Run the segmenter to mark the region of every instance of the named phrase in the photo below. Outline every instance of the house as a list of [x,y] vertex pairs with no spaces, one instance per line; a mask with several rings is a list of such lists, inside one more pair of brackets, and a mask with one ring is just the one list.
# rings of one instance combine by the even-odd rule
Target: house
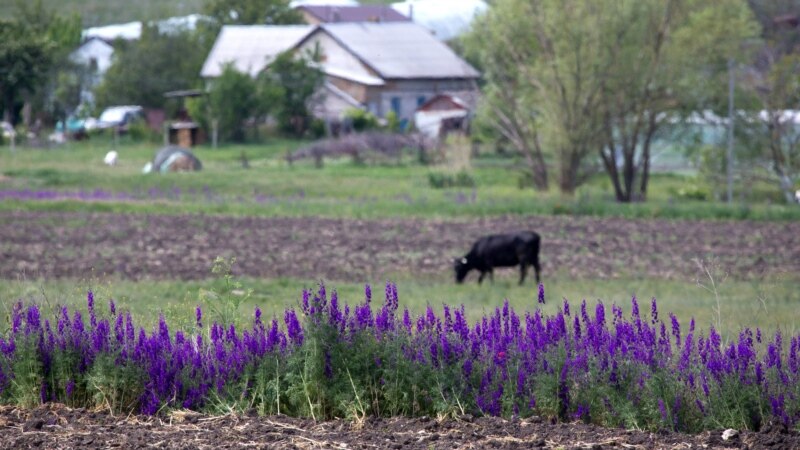
[[208,81],[220,75],[224,64],[231,63],[237,69],[254,77],[268,66],[271,60],[283,51],[292,50],[297,52],[318,51],[321,58],[318,63],[326,78],[312,110],[317,116],[329,119],[341,118],[346,110],[354,108],[366,109],[379,117],[385,117],[392,110],[401,121],[410,122],[419,106],[438,94],[450,94],[460,98],[475,98],[479,89],[476,83],[480,73],[424,28],[411,22],[326,23],[318,25],[270,26],[224,26],[201,70],[201,76]]
[[304,38],[314,31],[314,25],[252,26],[228,25],[223,26],[201,70],[201,77],[208,81],[221,75],[225,64],[232,63],[234,68],[241,72],[255,77],[267,67],[270,62],[282,52],[292,49]]
[[[139,21],[88,28],[82,30],[82,42],[70,55],[70,61],[88,68],[88,81],[82,86],[81,97],[83,103],[93,104],[93,90],[102,80],[104,75],[112,64],[114,51],[114,44],[116,40],[133,41],[141,38],[143,23]],[[185,30],[193,30],[204,17],[198,14],[193,14],[186,16],[174,17],[159,21],[150,22],[150,25],[158,25],[159,32],[166,34],[175,33]]]
[[397,11],[386,5],[337,6],[333,5],[304,5],[294,8],[303,15],[306,23],[313,24],[347,22],[403,22],[410,21],[410,19]]
[[84,42],[70,54],[70,60],[77,64],[85,65],[93,69],[97,75],[102,76],[108,69],[111,66],[114,49],[110,42],[100,37],[92,37],[84,41]]
[[401,121],[410,121],[418,107],[437,94],[450,93],[456,95],[463,93],[471,95],[479,90],[476,83],[480,73],[432,35],[429,31],[411,22],[388,22],[384,23],[336,23],[319,25],[295,47],[301,51],[319,49],[321,56],[321,66],[329,85],[336,88],[338,97],[344,95],[378,117],[385,117],[392,110]]
[[414,123],[416,128],[424,135],[430,138],[439,138],[451,132],[456,132],[467,133],[469,129],[469,121],[471,112],[474,108],[474,105],[470,105],[464,100],[458,97],[447,94],[438,94],[420,106],[416,111],[414,115]]

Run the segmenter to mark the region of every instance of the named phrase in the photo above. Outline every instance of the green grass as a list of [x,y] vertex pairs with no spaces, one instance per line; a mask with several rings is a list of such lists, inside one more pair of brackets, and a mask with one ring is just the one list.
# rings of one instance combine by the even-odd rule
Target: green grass
[[[591,315],[597,300],[602,300],[609,308],[613,302],[629,313],[633,294],[638,297],[641,311],[649,311],[651,298],[656,297],[663,319],[669,311],[674,313],[685,327],[693,316],[699,328],[707,331],[710,325],[718,326],[726,338],[735,337],[742,327],[760,328],[771,333],[778,329],[795,334],[800,323],[800,291],[796,280],[781,279],[760,281],[724,281],[718,288],[720,314],[716,313],[717,303],[715,295],[690,281],[651,279],[619,279],[615,280],[575,279],[559,277],[545,280],[547,303],[542,309],[549,314],[555,312],[567,297],[574,309],[586,298]],[[51,307],[64,304],[85,309],[87,289],[95,290],[97,305],[105,305],[112,297],[120,308],[129,310],[138,318],[155,324],[159,313],[164,313],[171,323],[188,326],[192,323],[195,307],[201,303],[199,291],[212,289],[219,292],[222,288],[222,280],[176,281],[145,280],[140,282],[110,278],[79,280],[0,280],[1,303],[7,311],[15,300],[32,301]],[[407,307],[414,313],[423,313],[427,305],[440,309],[443,303],[454,305],[464,304],[469,317],[473,319],[499,306],[506,299],[519,311],[532,311],[537,308],[535,283],[519,287],[511,279],[500,279],[482,286],[472,283],[461,285],[403,278],[396,278],[401,307]],[[243,287],[254,289],[251,298],[240,307],[241,320],[249,320],[255,306],[259,306],[267,317],[282,313],[285,308],[299,305],[303,288],[316,289],[315,280],[283,279],[242,279]],[[364,285],[359,283],[329,282],[327,288],[338,292],[341,300],[354,304],[364,299]],[[384,280],[368,280],[372,283],[373,301],[382,303]]]
[[[0,202],[0,210],[105,211],[151,213],[205,213],[271,216],[402,217],[467,217],[509,214],[567,214],[628,217],[654,217],[698,219],[800,220],[800,208],[790,205],[744,204],[732,205],[710,201],[677,200],[674,193],[684,184],[703,184],[692,175],[653,174],[648,202],[632,204],[614,203],[607,177],[600,174],[581,188],[574,198],[564,198],[555,191],[541,193],[519,186],[519,173],[513,170],[514,161],[489,154],[474,159],[470,175],[476,182],[476,188],[433,189],[429,182],[429,173],[448,169],[418,165],[411,154],[401,160],[366,166],[357,164],[348,159],[326,160],[324,168],[316,169],[309,160],[289,165],[283,157],[304,142],[276,139],[262,145],[228,146],[217,149],[201,147],[195,150],[205,166],[202,172],[143,176],[141,169],[159,146],[155,144],[121,142],[119,165],[110,169],[102,163],[102,157],[113,147],[109,140],[94,138],[90,143],[74,143],[48,150],[22,148],[13,153],[4,148],[0,153],[0,191],[31,190],[137,192],[145,194],[153,188],[165,193],[178,189],[184,194],[181,201],[162,199],[156,202],[8,201]],[[241,154],[246,154],[251,169],[243,169]],[[206,188],[214,194],[211,202],[202,194]],[[257,195],[269,197],[268,201],[256,201]],[[196,192],[187,199],[186,192]]]

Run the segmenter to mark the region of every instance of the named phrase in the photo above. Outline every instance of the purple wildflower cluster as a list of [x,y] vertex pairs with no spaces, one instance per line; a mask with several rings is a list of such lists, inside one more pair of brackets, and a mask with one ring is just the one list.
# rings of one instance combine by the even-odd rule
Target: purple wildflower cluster
[[[609,313],[601,301],[591,311],[585,300],[574,309],[566,299],[556,314],[546,315],[539,309],[520,315],[507,303],[470,324],[464,307],[443,306],[440,314],[430,306],[418,317],[399,308],[397,287],[389,282],[382,305],[374,306],[371,287],[367,285],[363,302],[352,306],[341,303],[335,290],[329,293],[321,283],[317,292],[304,291],[299,314],[292,307],[284,312],[283,319],[264,322],[258,307],[251,326],[240,330],[229,324],[206,324],[201,309],[197,308],[194,328],[171,332],[163,316],[151,332],[136,326],[130,314],[118,314],[112,302],[109,317],[98,317],[91,291],[88,296],[89,322],[62,307],[54,329],[34,305],[13,307],[10,331],[0,338],[0,400],[10,402],[15,363],[21,344],[34,349],[41,364],[41,401],[66,401],[77,392],[91,391],[86,375],[100,358],[111,358],[116,367],[135,367],[139,384],[135,405],[142,413],[153,414],[165,407],[204,408],[211,398],[267,398],[255,395],[258,372],[275,373],[276,385],[291,391],[291,380],[306,379],[309,358],[320,358],[320,383],[330,388],[346,385],[345,393],[358,384],[371,386],[373,414],[387,414],[375,404],[398,402],[390,390],[404,382],[399,377],[419,377],[419,384],[408,388],[412,406],[391,410],[409,414],[429,412],[442,400],[457,402],[463,409],[487,415],[539,415],[607,424],[625,424],[625,412],[636,411],[639,425],[692,431],[715,426],[736,414],[744,418],[739,427],[757,428],[769,422],[793,426],[800,422],[800,335],[785,341],[780,332],[768,341],[759,330],[743,329],[736,339],[726,343],[712,326],[706,335],[695,329],[693,320],[686,330],[671,313],[667,324],[660,319],[655,298],[651,300],[649,317],[642,316],[634,296],[629,317],[615,304]],[[275,398],[289,411],[292,400],[276,386]],[[74,355],[67,370],[53,368],[64,355]],[[538,303],[544,303],[544,289],[540,285]],[[302,351],[312,344],[322,352]]]

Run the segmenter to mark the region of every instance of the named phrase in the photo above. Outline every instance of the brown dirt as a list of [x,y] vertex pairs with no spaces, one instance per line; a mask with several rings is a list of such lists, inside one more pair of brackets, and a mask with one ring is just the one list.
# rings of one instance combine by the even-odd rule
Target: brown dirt
[[[237,256],[237,275],[272,278],[289,277],[350,281],[359,281],[403,274],[442,281],[452,279],[451,258],[465,254],[475,239],[485,234],[532,228],[542,235],[542,258],[544,276],[556,272],[575,277],[595,278],[634,277],[684,278],[698,273],[694,258],[712,258],[735,278],[758,278],[771,275],[800,273],[800,222],[633,220],[610,218],[570,217],[509,217],[451,220],[396,219],[384,220],[230,217],[198,215],[140,215],[28,212],[0,213],[0,277],[83,277],[93,269],[96,273],[130,278],[197,279],[209,277],[213,259],[217,256]],[[499,276],[515,277],[514,271],[500,271]]]
[[92,449],[109,448],[219,449],[248,448],[297,449],[323,448],[330,449],[514,449],[547,448],[580,449],[782,449],[800,448],[800,433],[774,429],[761,433],[743,432],[725,441],[720,430],[693,436],[665,431],[654,433],[631,430],[603,428],[579,423],[553,424],[535,418],[511,420],[466,417],[441,421],[428,418],[369,419],[361,424],[342,420],[319,422],[282,416],[231,415],[211,417],[190,412],[179,411],[163,417],[113,416],[107,413],[68,408],[62,405],[52,404],[28,410],[0,406],[0,448]]

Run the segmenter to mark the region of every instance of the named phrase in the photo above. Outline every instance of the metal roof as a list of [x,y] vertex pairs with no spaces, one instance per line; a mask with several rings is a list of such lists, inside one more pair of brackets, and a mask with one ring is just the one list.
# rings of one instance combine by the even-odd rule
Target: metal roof
[[238,71],[255,76],[260,72],[279,54],[292,48],[316,27],[309,25],[256,26],[228,25],[223,26],[218,37],[201,70],[201,76],[205,78],[217,77],[221,75],[223,66],[227,63],[232,63]]
[[321,29],[326,32],[384,79],[421,79],[476,78],[480,76],[479,72],[456,54],[446,45],[438,40],[426,29],[412,22],[392,22],[390,23],[335,23],[318,25]]

